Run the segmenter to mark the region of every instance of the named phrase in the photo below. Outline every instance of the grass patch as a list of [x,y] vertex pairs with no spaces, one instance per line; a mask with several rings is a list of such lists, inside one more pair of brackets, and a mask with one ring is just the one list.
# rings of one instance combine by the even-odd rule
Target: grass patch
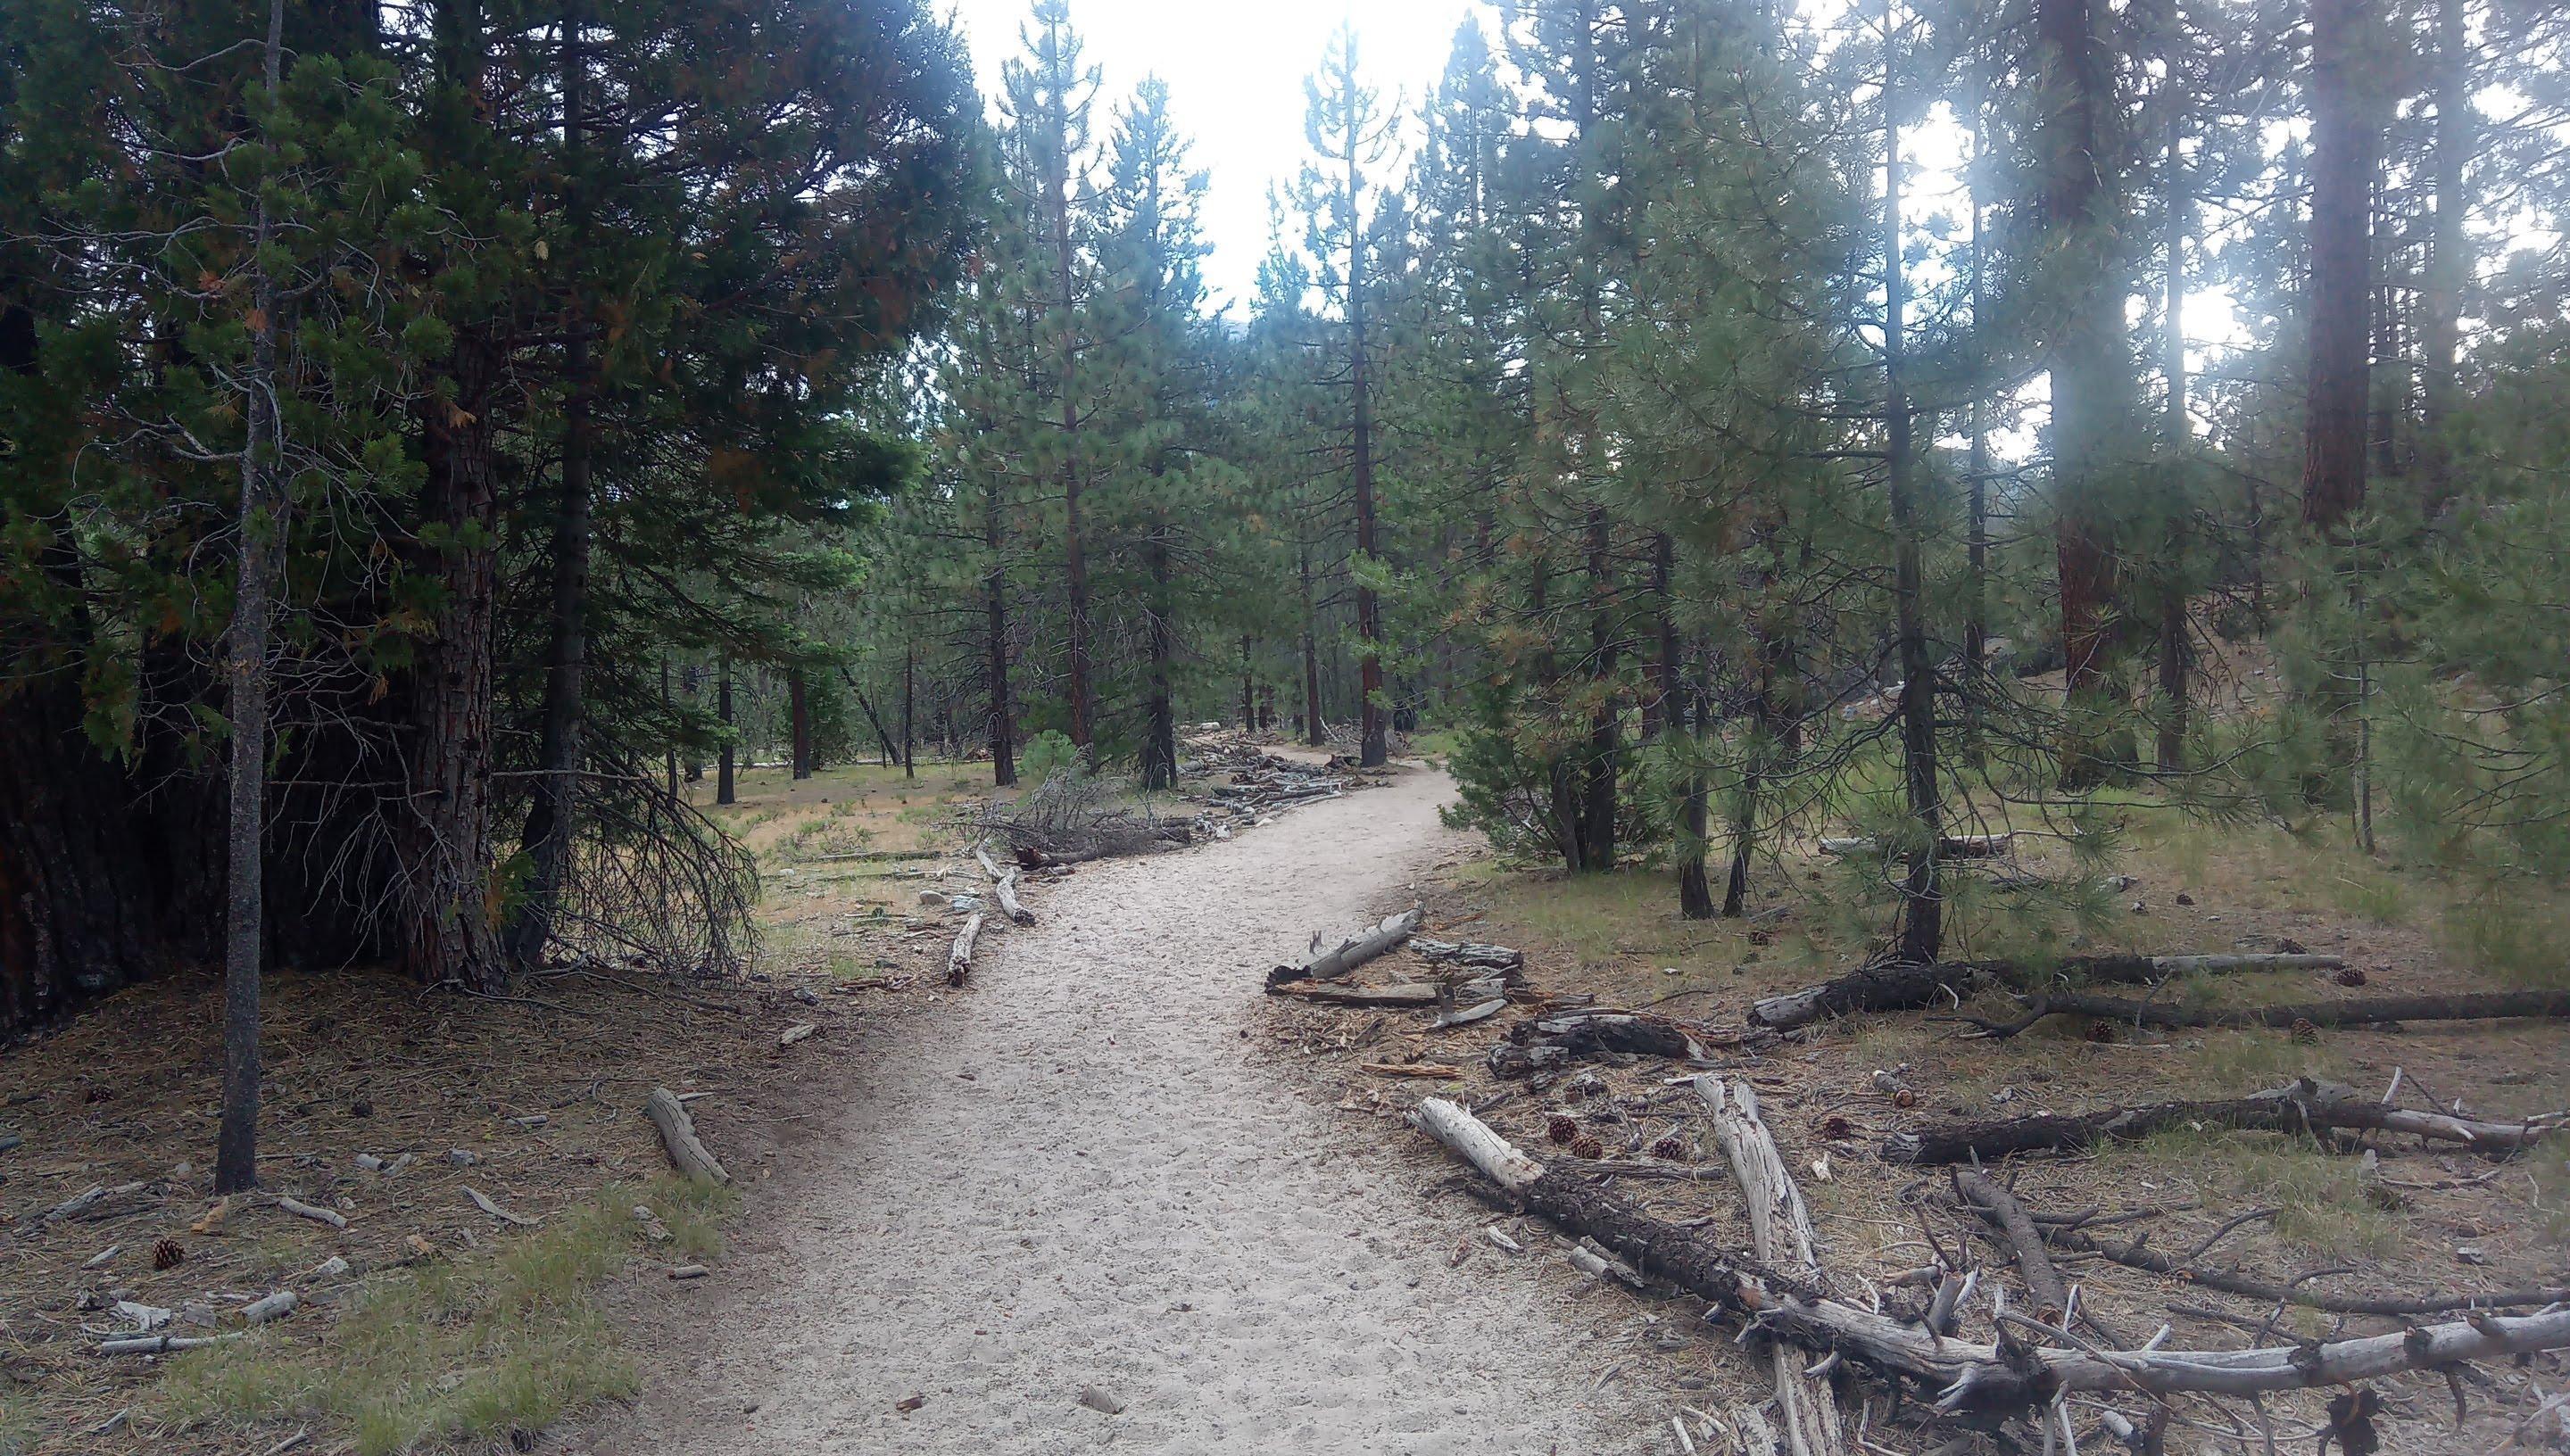
[[2230,1132],[2177,1129],[2158,1133],[2136,1145],[2129,1155],[2193,1178],[2206,1188],[2279,1209],[2273,1228],[2280,1239],[2312,1249],[2389,1257],[2407,1243],[2407,1219],[2364,1182],[2360,1159],[2330,1153],[2305,1138],[2268,1139]]
[[2570,910],[2556,904],[2536,903],[2521,895],[2493,893],[2453,907],[2440,920],[2439,937],[2443,952],[2463,970],[2480,973],[2513,988],[2546,989],[2570,986]]
[[[293,1420],[321,1423],[344,1430],[355,1456],[397,1456],[430,1441],[505,1441],[513,1430],[535,1431],[585,1404],[633,1394],[639,1378],[593,1298],[596,1286],[648,1246],[659,1255],[701,1260],[719,1252],[718,1220],[738,1199],[732,1191],[666,1177],[646,1187],[611,1186],[590,1202],[555,1216],[545,1228],[482,1257],[399,1272],[369,1283],[321,1340],[298,1339],[287,1324],[174,1359],[161,1381],[159,1398],[169,1419],[190,1424],[245,1425]],[[672,1235],[667,1245],[647,1246],[633,1208],[647,1206]]]
[[2341,1070],[2340,1058],[2326,1046],[2302,1045],[2279,1033],[2248,1031],[2207,1031],[2200,1049],[2193,1051],[2186,1074],[2172,1080],[2188,1090],[2186,1096],[2237,1096],[2273,1089],[2305,1074],[2335,1080]]
[[2407,892],[2400,882],[2391,875],[2373,871],[2352,870],[2346,873],[2330,875],[2322,882],[2325,892],[2333,905],[2347,914],[2380,925],[2403,923],[2408,918],[2409,907]]

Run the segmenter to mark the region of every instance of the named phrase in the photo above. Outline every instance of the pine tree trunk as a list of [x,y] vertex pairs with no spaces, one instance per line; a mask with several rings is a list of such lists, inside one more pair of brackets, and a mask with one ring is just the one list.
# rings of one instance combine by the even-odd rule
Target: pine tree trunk
[[[701,702],[702,670],[699,665],[691,664],[682,669],[680,676],[681,690],[691,710]],[[686,784],[702,782],[703,764],[694,747],[690,745],[683,756],[682,777]]]
[[1668,534],[1661,532],[1652,535],[1651,590],[1656,612],[1656,654],[1652,665],[1653,687],[1641,706],[1640,735],[1645,744],[1654,740],[1667,723],[1684,719],[1682,672],[1674,593],[1674,543]]
[[788,694],[790,778],[797,781],[808,779],[813,773],[813,738],[808,685],[804,670],[799,665],[789,669],[786,676]]
[[[1904,675],[1899,707],[1905,788],[1915,841],[1907,857],[1898,949],[1902,960],[1934,962],[1941,947],[1942,906],[1935,854],[1940,831],[1936,778],[1933,703],[1933,667],[1927,636],[1922,540],[1912,454],[1912,420],[1905,379],[1906,287],[1902,255],[1901,162],[1895,66],[1888,64],[1885,83],[1887,182],[1885,209],[1886,315],[1884,355],[1886,382],[1885,429],[1891,517],[1895,549],[1895,616],[1897,648]],[[1886,0],[1887,35],[1892,33],[1892,0]]]
[[1611,520],[1603,506],[1591,505],[1586,520],[1589,589],[1591,670],[1601,698],[1592,710],[1581,789],[1580,834],[1585,867],[1601,873],[1614,869],[1620,715],[1620,700],[1613,690],[1619,663],[1613,615],[1612,537]]
[[[1088,626],[1088,581],[1080,512],[1079,423],[1074,385],[1076,360],[1073,340],[1077,322],[1071,216],[1071,201],[1067,158],[1056,152],[1049,195],[1060,288],[1057,351],[1060,423],[1063,434],[1061,476],[1065,515],[1064,556],[1066,591],[1066,692],[1070,738],[1084,759],[1092,744],[1092,717]],[[1068,137],[1068,121],[1057,115],[1057,136]]]
[[[267,661],[273,628],[271,528],[279,524],[269,482],[273,464],[282,455],[282,428],[273,406],[278,387],[278,288],[264,261],[274,230],[267,195],[262,189],[253,205],[251,359],[242,383],[244,438],[241,456],[234,611],[226,642],[226,705],[229,727],[227,870],[222,1097],[214,1175],[216,1193],[238,1192],[255,1187],[261,1074],[260,1005],[265,936],[263,873],[269,718]],[[281,84],[283,0],[269,0],[262,66],[266,105],[276,106]]]
[[422,547],[420,567],[442,586],[430,635],[410,676],[412,745],[408,787],[392,840],[405,882],[404,924],[394,937],[406,969],[420,981],[488,992],[505,989],[509,971],[492,911],[491,761],[495,690],[493,658],[497,611],[500,449],[493,420],[493,401],[503,375],[501,342],[484,331],[462,333],[446,358],[453,396],[420,403],[426,467],[420,517],[439,531],[439,545]]
[[1251,637],[1244,635],[1241,640],[1241,658],[1242,666],[1240,708],[1243,732],[1254,732],[1258,727],[1257,714],[1256,684],[1252,669],[1253,657],[1253,643]]
[[903,692],[901,762],[905,778],[915,778],[915,733],[916,653],[915,646],[906,640],[903,669]]
[[2036,0],[2035,22],[2048,110],[2042,129],[2043,177],[2040,201],[2044,225],[2062,256],[2075,259],[2060,282],[2066,295],[2050,350],[2050,437],[2057,525],[2056,553],[2065,680],[2065,723],[2060,752],[2060,781],[2065,788],[2094,787],[2130,762],[2131,752],[2115,722],[2125,706],[2125,691],[2114,672],[2118,580],[2108,491],[2125,387],[2124,296],[2094,253],[2112,243],[2072,246],[2113,226],[2098,210],[2111,199],[2103,179],[2112,162],[2106,135],[2115,106],[2113,65],[2096,35],[2092,0]]
[[724,658],[718,670],[717,697],[717,720],[724,730],[718,750],[715,804],[721,807],[736,803],[735,756],[733,679],[729,658]]
[[1328,742],[1321,711],[1320,672],[1318,654],[1316,609],[1313,592],[1310,551],[1307,544],[1298,554],[1303,623],[1301,646],[1303,665],[1305,710],[1304,725],[1307,745],[1324,748]]
[[2423,405],[2420,445],[2425,515],[2431,520],[2443,515],[2454,491],[2452,442],[2448,435],[2459,391],[2457,376],[2461,295],[2470,270],[2463,222],[2469,206],[2464,191],[2464,166],[2473,145],[2470,57],[2465,30],[2464,0],[2438,0],[2436,22],[2435,125],[2430,163],[2435,207],[2419,323]]
[[1704,766],[1712,738],[1710,695],[1699,680],[1691,686],[1682,666],[1676,683],[1679,696],[1669,700],[1669,727],[1688,734],[1688,766],[1682,796],[1682,840],[1678,889],[1682,918],[1694,920],[1712,918],[1716,911],[1707,877],[1710,820],[1709,785]]
[[992,760],[995,787],[1014,787],[1018,779],[1014,755],[1015,722],[1011,695],[1007,605],[1004,562],[1005,525],[1001,487],[996,475],[986,486],[984,505],[984,544],[992,558],[984,581],[985,635],[989,689],[988,739]]
[[[2166,376],[2165,431],[2172,466],[2183,471],[2193,434],[2189,409],[2184,304],[2186,285],[2185,249],[2193,218],[2192,195],[2183,158],[2184,110],[2173,93],[2169,110],[2165,165],[2163,369]],[[2186,545],[2191,534],[2187,519],[2173,518],[2174,539],[2168,544],[2159,613],[2157,654],[2159,709],[2154,761],[2162,774],[2182,773],[2189,706],[2188,695],[2191,642],[2185,569]],[[2174,89],[2182,60],[2172,35],[2168,84]]]
[[[1369,566],[1378,556],[1370,385],[1367,363],[1364,262],[1365,230],[1359,218],[1360,185],[1357,165],[1360,144],[1352,129],[1348,140],[1347,206],[1350,223],[1350,256],[1347,290],[1351,345],[1353,479],[1358,558]],[[1376,592],[1361,569],[1355,589],[1360,660],[1360,766],[1377,768],[1387,762],[1388,747],[1383,705],[1382,633]]]
[[[574,841],[585,686],[586,614],[593,539],[591,395],[592,385],[586,309],[576,284],[563,316],[564,434],[552,544],[552,613],[536,779],[519,847],[530,865],[515,919],[507,931],[509,953],[520,966],[538,966],[553,929],[555,910]],[[565,182],[573,243],[567,266],[581,267],[586,213],[580,173],[585,164],[586,64],[580,52],[581,4],[573,3],[564,11],[559,52]]]
[[2313,0],[2312,157],[2308,395],[2303,493],[2303,519],[2326,538],[2337,538],[2365,498],[2370,199],[2378,170],[2378,138],[2359,90],[2370,83],[2363,61],[2378,28],[2371,0]]
[[1141,786],[1147,790],[1168,790],[1176,783],[1176,747],[1172,687],[1172,669],[1176,644],[1171,617],[1172,601],[1171,558],[1165,523],[1153,522],[1144,544],[1145,564],[1150,584],[1149,618],[1146,626],[1147,644],[1145,727],[1140,766]]

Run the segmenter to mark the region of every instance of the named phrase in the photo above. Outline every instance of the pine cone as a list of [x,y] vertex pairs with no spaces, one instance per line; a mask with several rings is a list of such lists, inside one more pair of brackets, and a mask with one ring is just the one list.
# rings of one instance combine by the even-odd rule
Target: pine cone
[[2338,984],[2349,987],[2360,987],[2367,983],[2367,975],[2362,969],[2352,966],[2346,966],[2337,971],[2335,977]]
[[1651,1145],[1649,1151],[1653,1157],[1667,1161],[1684,1162],[1688,1157],[1686,1145],[1677,1133],[1672,1132],[1663,1136]]
[[1602,1158],[1604,1150],[1602,1144],[1594,1135],[1583,1132],[1576,1135],[1569,1144],[1569,1150],[1573,1157],[1585,1160],[1594,1160]]
[[164,1238],[156,1243],[153,1249],[151,1263],[153,1270],[157,1272],[165,1272],[184,1264],[186,1257],[184,1249],[174,1239]]
[[1577,1124],[1570,1116],[1556,1113],[1548,1116],[1546,1129],[1549,1140],[1556,1145],[1568,1145],[1578,1134]]
[[1912,1088],[1904,1087],[1894,1093],[1892,1100],[1895,1108],[1910,1109],[1917,1107],[1918,1095]]
[[2106,1021],[2099,1020],[2090,1022],[2082,1033],[2085,1040],[2096,1043],[2113,1043],[2116,1038],[2114,1026]]
[[1843,1115],[1833,1114],[1823,1119],[1818,1129],[1820,1136],[1826,1140],[1844,1140],[1854,1136],[1853,1124]]
[[2297,1018],[2292,1024],[2290,1033],[2293,1041],[2304,1044],[2316,1044],[2320,1039],[2320,1028],[2307,1018]]

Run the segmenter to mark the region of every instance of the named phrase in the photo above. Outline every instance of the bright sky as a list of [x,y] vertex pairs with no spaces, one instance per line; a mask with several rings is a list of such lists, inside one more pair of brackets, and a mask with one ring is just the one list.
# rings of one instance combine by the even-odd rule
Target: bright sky
[[[1305,158],[1303,80],[1319,63],[1329,39],[1343,20],[1356,28],[1361,68],[1386,102],[1413,114],[1443,72],[1456,28],[1468,14],[1487,9],[1476,0],[1378,0],[1355,6],[1336,0],[1071,0],[1071,21],[1086,43],[1085,59],[1102,70],[1104,86],[1092,128],[1101,144],[1111,135],[1111,112],[1145,75],[1157,74],[1169,87],[1174,118],[1194,140],[1193,163],[1210,175],[1204,221],[1213,250],[1204,267],[1215,297],[1247,302],[1269,236],[1268,189],[1297,176]],[[1002,61],[1020,53],[1019,32],[1030,11],[1028,0],[939,0],[960,16],[986,96],[998,94]]]

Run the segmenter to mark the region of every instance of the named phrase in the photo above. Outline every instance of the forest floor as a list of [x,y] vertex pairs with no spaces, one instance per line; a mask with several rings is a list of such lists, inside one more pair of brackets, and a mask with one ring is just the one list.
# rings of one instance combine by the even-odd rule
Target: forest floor
[[[2500,1120],[2570,1107],[2570,1041],[2553,1021],[2445,1022],[2325,1030],[2309,1043],[2281,1030],[2133,1031],[2061,1016],[2006,1041],[1968,1039],[1936,1013],[1961,1008],[2004,1019],[2014,1006],[1995,994],[1981,1005],[1846,1018],[1722,1054],[1721,1068],[1750,1082],[1812,1208],[1825,1269],[1857,1297],[1940,1254],[2017,1288],[2006,1251],[1961,1210],[1942,1170],[1888,1165],[1876,1156],[1887,1134],[1927,1121],[2079,1112],[2126,1103],[2241,1095],[2309,1074],[2379,1094],[2400,1071],[2402,1104]],[[2378,1174],[2306,1138],[2194,1129],[2076,1157],[2018,1160],[2004,1177],[2037,1213],[2161,1211],[2099,1232],[2182,1254],[2240,1215],[2270,1210],[2224,1235],[2208,1263],[2347,1295],[2431,1294],[2570,1281],[2570,1137],[2499,1162],[2401,1137],[2378,1140]],[[2205,827],[2136,803],[2108,911],[2050,948],[2174,953],[2293,948],[2343,955],[2364,984],[2350,990],[2325,970],[2229,975],[2160,990],[2107,987],[2114,994],[2232,1005],[2570,984],[2570,913],[2550,888],[2502,891],[2257,826]],[[1756,998],[1799,988],[1863,963],[1879,920],[1853,910],[1863,868],[1798,850],[1762,867],[1744,920],[1684,921],[1666,872],[1577,878],[1471,857],[1438,875],[1427,899],[1432,933],[1524,949],[1530,1001],[1546,993],[1686,1018],[1735,1035]],[[1425,1091],[1465,1101],[1518,1146],[1545,1157],[1549,1118],[1567,1113],[1621,1159],[1676,1133],[1688,1161],[1722,1166],[1678,1062],[1613,1054],[1546,1085],[1497,1078],[1484,1058],[1505,1028],[1535,1013],[1516,1005],[1495,1020],[1435,1032],[1422,1014],[1292,1006],[1277,1012],[1315,1072],[1377,1118],[1386,1142],[1420,1141],[1400,1117]],[[2055,1254],[2084,1303],[2139,1339],[2168,1322],[2172,1347],[2212,1348],[2365,1333],[2397,1328],[2397,1322],[2285,1309],[2107,1263]],[[2464,1372],[2465,1425],[2441,1377],[2424,1373],[2382,1382],[2395,1404],[2380,1426],[2384,1452],[2490,1452],[2570,1382],[2570,1362],[2552,1354]],[[1718,1247],[1748,1247],[1740,1199],[1726,1177],[1710,1182],[1617,1179],[1621,1192],[1670,1221],[1700,1220]],[[2204,1405],[2185,1406],[2169,1450],[2265,1450],[2253,1411],[2239,1431]],[[1624,1375],[1704,1410],[1702,1354],[1676,1348]],[[2325,1393],[2268,1400],[2279,1449],[2309,1449],[2325,1424]],[[1962,921],[1958,956],[2025,947],[2023,931],[1985,902]],[[1906,1451],[1941,1440],[1887,1427],[1881,1403],[1872,1412],[1878,1448]],[[1359,977],[1388,983],[1432,975],[1399,951]],[[1715,1355],[1718,1394],[1737,1393],[1753,1362]],[[1461,1076],[1414,1081],[1367,1067],[1454,1066]],[[1635,1300],[1681,1326],[1696,1300]],[[1895,1072],[1916,1102],[1904,1109],[1873,1080]],[[1730,1450],[1725,1438],[1690,1420],[1704,1451]],[[2121,1449],[2083,1420],[2081,1448]],[[1511,1258],[1479,1246],[1474,1264],[1505,1267]],[[1503,1219],[1499,1227],[1532,1248],[1534,1231]]]

